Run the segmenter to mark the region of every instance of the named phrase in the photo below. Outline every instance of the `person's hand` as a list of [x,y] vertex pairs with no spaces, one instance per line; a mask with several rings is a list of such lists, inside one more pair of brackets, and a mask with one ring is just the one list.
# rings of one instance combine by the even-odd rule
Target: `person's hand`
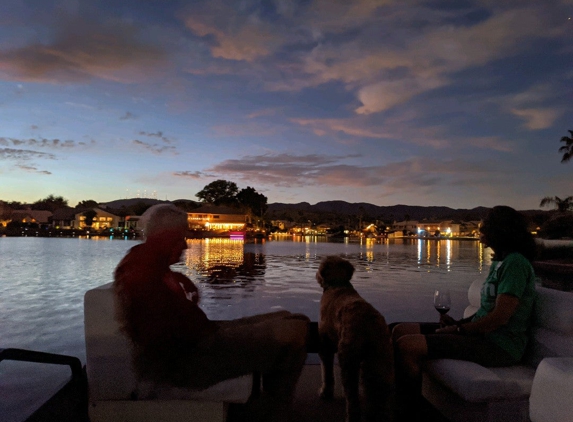
[[449,325],[444,327],[436,330],[435,333],[440,334],[456,334],[458,333],[458,329],[457,325]]
[[444,326],[450,326],[455,325],[459,322],[457,321],[447,314],[443,314],[445,315],[440,315],[440,323]]

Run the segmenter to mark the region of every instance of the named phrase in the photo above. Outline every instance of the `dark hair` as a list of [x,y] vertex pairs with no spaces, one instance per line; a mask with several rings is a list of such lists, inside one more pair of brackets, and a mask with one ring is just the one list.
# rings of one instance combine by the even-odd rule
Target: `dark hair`
[[353,265],[348,261],[337,256],[328,256],[322,260],[318,270],[320,275],[328,285],[333,285],[348,283],[351,279],[355,269]]
[[517,252],[523,255],[530,261],[534,259],[536,252],[536,245],[533,236],[528,229],[528,222],[526,218],[523,214],[508,206],[494,206],[483,221],[480,231],[485,237],[486,243],[494,252],[493,260],[502,260],[510,253]]

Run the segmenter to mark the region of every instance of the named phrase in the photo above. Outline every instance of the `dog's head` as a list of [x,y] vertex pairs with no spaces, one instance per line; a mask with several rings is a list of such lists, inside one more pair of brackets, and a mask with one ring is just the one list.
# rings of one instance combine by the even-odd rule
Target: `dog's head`
[[350,262],[337,256],[328,256],[323,259],[316,274],[316,278],[319,285],[325,290],[328,288],[337,287],[351,287],[350,281],[353,275],[355,268]]

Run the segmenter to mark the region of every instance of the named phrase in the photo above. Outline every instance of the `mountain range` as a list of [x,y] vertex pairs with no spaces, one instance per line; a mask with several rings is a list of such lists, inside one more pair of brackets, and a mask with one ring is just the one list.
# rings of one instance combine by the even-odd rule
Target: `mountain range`
[[[305,215],[322,215],[327,214],[333,216],[360,216],[368,218],[389,221],[416,220],[455,220],[470,221],[483,219],[490,209],[486,207],[478,207],[470,209],[458,209],[442,206],[416,206],[399,204],[390,206],[380,206],[368,203],[351,203],[339,200],[317,202],[314,206],[307,202],[289,204],[285,203],[272,203],[268,205],[267,218],[275,219],[292,218],[300,218],[301,212]],[[138,204],[154,205],[160,203],[183,203],[200,205],[197,201],[182,199],[171,201],[167,201],[148,198],[133,198],[110,201],[99,205],[114,209],[119,209],[123,207],[131,207]],[[522,212],[530,216],[547,213],[550,211],[532,210],[522,210]]]

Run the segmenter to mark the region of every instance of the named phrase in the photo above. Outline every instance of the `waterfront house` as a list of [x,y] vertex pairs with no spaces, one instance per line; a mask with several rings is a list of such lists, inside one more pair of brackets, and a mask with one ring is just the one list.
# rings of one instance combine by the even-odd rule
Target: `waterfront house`
[[68,207],[64,207],[59,209],[55,210],[52,216],[52,227],[59,229],[67,229],[76,228],[74,224],[75,224],[75,215],[77,211],[75,208]]
[[417,224],[417,235],[424,237],[436,236],[447,237],[456,237],[460,236],[460,224],[450,220],[448,221],[435,222],[429,221],[423,221]]
[[2,221],[0,225],[6,226],[8,222],[13,221],[23,223],[35,223],[41,225],[47,225],[49,221],[52,216],[52,212],[45,210],[13,210],[5,213],[5,216]]
[[391,229],[393,231],[389,235],[389,237],[401,236],[405,236],[417,234],[419,222],[418,221],[408,220],[398,222],[394,222]]
[[87,220],[91,211],[94,214],[93,219],[90,227],[95,230],[102,230],[120,227],[120,219],[123,223],[123,218],[110,212],[97,207],[80,210],[82,211],[76,211],[74,222],[76,224],[73,226],[82,229],[90,226]]
[[192,230],[211,231],[220,232],[244,231],[247,224],[251,223],[248,214],[245,213],[238,209],[221,206],[206,205],[188,212],[188,218],[189,228]]

